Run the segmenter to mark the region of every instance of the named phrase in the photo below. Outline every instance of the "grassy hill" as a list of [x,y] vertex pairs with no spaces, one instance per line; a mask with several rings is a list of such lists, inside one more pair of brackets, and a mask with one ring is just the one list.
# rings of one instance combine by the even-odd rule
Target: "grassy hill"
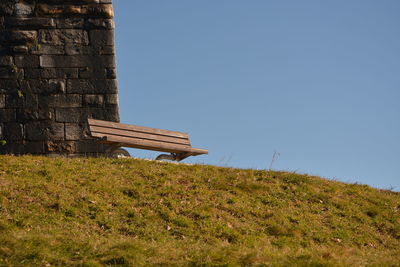
[[285,172],[233,169],[201,165],[192,166],[131,159],[59,159],[27,156],[23,157],[0,156],[0,266],[233,266],[400,266],[400,193],[374,189],[364,185],[346,184],[315,177]]

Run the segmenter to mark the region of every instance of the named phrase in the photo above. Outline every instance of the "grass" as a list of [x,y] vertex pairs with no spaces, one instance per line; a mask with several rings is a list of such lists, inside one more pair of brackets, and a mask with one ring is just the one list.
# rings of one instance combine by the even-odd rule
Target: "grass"
[[375,189],[364,185],[346,184],[310,176],[284,172],[235,169],[200,165],[191,166],[131,159],[68,159],[60,158],[0,156],[0,266],[203,266],[400,266],[400,193]]

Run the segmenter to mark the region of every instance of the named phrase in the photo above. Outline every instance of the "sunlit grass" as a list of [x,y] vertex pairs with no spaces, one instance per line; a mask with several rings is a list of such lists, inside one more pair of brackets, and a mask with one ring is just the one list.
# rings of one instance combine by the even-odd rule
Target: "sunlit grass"
[[400,193],[375,189],[362,185],[346,184],[314,177],[285,172],[234,169],[200,165],[191,166],[130,159],[77,159],[0,156],[0,266],[168,266],[343,266],[397,266],[400,261]]

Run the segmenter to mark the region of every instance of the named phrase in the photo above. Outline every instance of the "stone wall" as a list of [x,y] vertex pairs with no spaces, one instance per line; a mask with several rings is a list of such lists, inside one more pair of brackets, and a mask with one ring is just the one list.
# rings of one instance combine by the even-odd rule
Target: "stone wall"
[[95,154],[104,152],[104,147],[90,139],[87,128],[87,118],[93,118],[119,122],[116,73],[115,66],[113,10],[111,0],[0,0],[0,141],[0,154]]

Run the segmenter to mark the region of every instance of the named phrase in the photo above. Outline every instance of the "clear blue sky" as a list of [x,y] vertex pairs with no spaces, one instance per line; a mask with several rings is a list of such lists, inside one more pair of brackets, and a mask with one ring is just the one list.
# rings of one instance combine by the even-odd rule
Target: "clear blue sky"
[[[185,162],[260,169],[268,169],[275,150],[281,155],[273,165],[273,169],[312,174],[351,183],[358,182],[382,188],[396,187],[400,191],[400,0],[337,0],[333,1],[305,0],[270,0],[203,0],[199,1],[177,0],[114,0],[121,121],[126,123],[189,132],[194,147],[209,149],[210,155],[193,157]],[[156,156],[155,151],[131,150],[133,156],[150,158]]]

